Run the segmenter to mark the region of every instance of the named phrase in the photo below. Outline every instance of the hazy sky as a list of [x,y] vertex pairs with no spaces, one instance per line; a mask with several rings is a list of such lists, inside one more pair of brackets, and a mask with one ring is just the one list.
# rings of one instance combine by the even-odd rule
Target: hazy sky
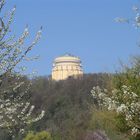
[[132,6],[136,4],[140,5],[140,1],[136,0],[7,0],[5,10],[11,9],[15,4],[17,8],[14,22],[11,28],[14,34],[15,33],[18,37],[22,32],[26,24],[28,23],[31,34],[28,44],[32,39],[33,36],[42,24],[43,28],[43,32],[42,37],[39,42],[30,54],[33,55],[40,55],[40,59],[27,65],[30,70],[36,69],[39,75],[47,75],[51,73],[52,63],[54,58],[67,52],[80,57],[81,58],[84,70],[86,73],[101,72],[114,72],[118,68],[119,64],[119,60],[127,62],[130,56],[135,55],[140,53],[140,48],[136,45],[139,39],[139,31],[134,28],[131,24],[123,24],[115,23],[114,20],[115,17],[126,17],[131,18],[135,15],[132,10]]

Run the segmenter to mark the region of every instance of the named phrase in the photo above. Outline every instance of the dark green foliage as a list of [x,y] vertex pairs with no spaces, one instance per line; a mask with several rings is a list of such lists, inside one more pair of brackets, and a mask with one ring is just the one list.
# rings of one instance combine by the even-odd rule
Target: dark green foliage
[[[51,136],[52,136],[53,140],[85,140],[86,136],[91,132],[95,132],[98,130],[104,131],[110,139],[114,140],[118,140],[122,139],[126,140],[128,138],[124,139],[124,135],[121,134],[119,128],[124,129],[120,126],[116,127],[119,123],[123,124],[120,119],[116,119],[114,113],[108,113],[104,111],[98,111],[93,108],[94,101],[90,92],[93,86],[99,86],[103,88],[112,89],[112,79],[114,75],[108,74],[85,74],[82,79],[69,79],[62,81],[53,81],[47,77],[37,77],[32,80],[33,84],[30,90],[31,98],[31,103],[35,105],[37,109],[33,112],[35,114],[42,109],[46,111],[46,113],[43,119],[27,128],[25,132],[32,131],[36,132],[40,132],[44,130],[50,132]],[[20,134],[18,140],[22,139]],[[116,121],[119,120],[119,122]],[[9,139],[4,139],[7,140]]]
[[52,81],[44,77],[39,77],[33,80],[32,95],[32,101],[38,108],[39,109],[45,109],[46,111],[46,116],[40,121],[33,126],[32,127],[35,131],[46,130],[48,130],[59,140],[59,138],[62,140],[81,140],[85,137],[86,131],[87,130],[92,111],[93,99],[90,92],[93,86],[97,86],[98,85],[102,87],[106,87],[108,84],[107,82],[110,80],[111,76],[107,74],[87,74],[81,79],[71,79],[55,82],[57,81]]
[[131,129],[127,126],[129,125],[126,125],[127,123],[125,119],[122,115],[117,115],[119,116],[116,116],[115,120],[116,118],[116,125],[119,131],[123,133],[127,133],[128,129],[129,130]]

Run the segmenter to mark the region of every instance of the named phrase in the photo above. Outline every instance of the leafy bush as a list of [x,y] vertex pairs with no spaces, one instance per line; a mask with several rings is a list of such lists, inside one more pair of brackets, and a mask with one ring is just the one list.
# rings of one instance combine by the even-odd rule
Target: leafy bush
[[35,134],[32,132],[28,133],[27,136],[22,140],[52,140],[52,138],[49,132],[43,131]]
[[118,129],[116,124],[117,124],[116,120],[117,114],[114,112],[110,112],[106,110],[95,109],[94,107],[91,120],[89,122],[89,128],[88,128],[92,133],[91,132],[93,138],[93,134],[94,134],[98,131],[104,132],[108,137],[109,139],[114,140],[118,140],[122,139],[124,140],[128,140],[126,136],[122,133],[120,133]]

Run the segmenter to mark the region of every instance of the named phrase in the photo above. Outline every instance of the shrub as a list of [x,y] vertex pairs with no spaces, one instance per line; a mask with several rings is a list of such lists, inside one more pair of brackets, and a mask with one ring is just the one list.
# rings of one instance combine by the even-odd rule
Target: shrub
[[116,124],[117,122],[116,123],[116,118],[117,114],[114,112],[110,111],[110,112],[106,110],[94,109],[93,111],[91,120],[89,122],[89,130],[91,131],[90,135],[86,135],[89,137],[95,137],[98,132],[102,132],[106,135],[107,135],[110,140],[118,140],[122,139],[124,140],[128,140],[125,136],[124,134],[119,132]]
[[36,133],[36,134],[32,132],[29,132],[25,138],[22,140],[52,140],[52,138],[49,132],[43,131],[42,132]]

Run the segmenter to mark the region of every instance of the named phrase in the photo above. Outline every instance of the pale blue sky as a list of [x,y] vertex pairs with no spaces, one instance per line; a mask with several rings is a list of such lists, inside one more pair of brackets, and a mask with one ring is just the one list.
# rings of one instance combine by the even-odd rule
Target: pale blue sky
[[130,24],[120,24],[114,22],[114,18],[119,16],[124,17],[132,18],[134,14],[131,7],[135,4],[140,4],[137,0],[7,0],[7,5],[6,3],[5,9],[11,9],[15,4],[17,8],[16,11],[15,19],[12,27],[12,31],[18,36],[23,30],[26,24],[28,24],[32,36],[38,30],[41,25],[43,26],[43,33],[39,43],[35,47],[30,54],[33,55],[40,55],[40,59],[35,62],[27,64],[29,70],[36,69],[39,75],[47,75],[51,73],[52,63],[54,58],[67,52],[80,57],[83,63],[83,68],[86,73],[105,72],[114,72],[118,68],[119,64],[119,60],[127,62],[130,56],[140,53],[140,49],[137,45],[139,38],[139,32]]

